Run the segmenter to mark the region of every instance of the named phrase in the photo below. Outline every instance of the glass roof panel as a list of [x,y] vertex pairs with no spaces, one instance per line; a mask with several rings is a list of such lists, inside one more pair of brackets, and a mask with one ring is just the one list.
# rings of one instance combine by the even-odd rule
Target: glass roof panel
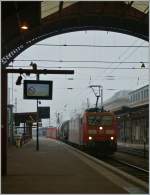
[[41,18],[43,18],[54,13],[58,11],[59,7],[59,2],[57,1],[43,1],[41,4]]
[[[142,12],[147,13],[149,10],[149,1],[147,0],[145,1],[133,1],[133,2],[131,6],[132,7],[133,7],[138,10]],[[125,1],[126,4],[130,4],[132,2],[130,1]]]
[[[59,7],[60,1],[44,1],[42,2],[41,3],[41,17],[42,19],[48,16],[49,15],[50,15],[58,11],[59,11]],[[66,1],[68,2],[63,2],[63,8],[65,8],[77,2],[71,1],[72,2]]]
[[[59,11],[59,7],[60,1],[45,1],[41,2],[41,18],[45,18],[45,17],[54,13],[58,11]],[[141,1],[143,0],[139,1],[124,1],[124,3],[129,4],[131,4],[131,7],[133,7],[138,10],[145,13],[146,14],[149,10],[149,2],[150,1],[146,0]],[[63,8],[65,8],[73,4],[79,2],[77,1],[64,1],[63,4]]]

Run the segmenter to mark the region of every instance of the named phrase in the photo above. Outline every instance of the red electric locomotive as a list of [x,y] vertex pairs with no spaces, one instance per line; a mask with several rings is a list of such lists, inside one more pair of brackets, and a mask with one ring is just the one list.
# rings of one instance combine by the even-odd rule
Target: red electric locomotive
[[95,109],[88,109],[83,113],[82,117],[79,115],[69,121],[68,132],[68,142],[75,144],[82,147],[83,148],[87,148],[91,150],[107,154],[111,154],[115,152],[117,149],[117,126],[116,119],[115,115],[111,112],[106,111],[102,111]]

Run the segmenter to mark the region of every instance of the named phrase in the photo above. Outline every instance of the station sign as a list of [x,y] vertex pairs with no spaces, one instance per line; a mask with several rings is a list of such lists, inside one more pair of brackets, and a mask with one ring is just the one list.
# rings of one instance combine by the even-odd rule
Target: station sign
[[50,118],[50,107],[38,107],[38,118],[43,119],[45,119]]

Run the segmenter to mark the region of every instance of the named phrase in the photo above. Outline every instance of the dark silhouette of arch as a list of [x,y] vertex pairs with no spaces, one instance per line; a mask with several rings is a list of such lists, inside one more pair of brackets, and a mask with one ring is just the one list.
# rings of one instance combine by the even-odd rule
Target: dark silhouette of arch
[[[32,21],[28,20],[33,24],[31,30],[28,32],[19,32],[9,36],[8,31],[6,34],[8,34],[6,38],[5,37],[5,30],[10,31],[12,30],[8,27],[8,29],[2,28],[2,58],[2,64],[7,66],[13,59],[26,49],[36,43],[46,38],[63,33],[76,31],[83,30],[101,30],[117,32],[126,34],[134,36],[142,39],[147,41],[149,40],[148,33],[148,14],[143,13],[138,10],[123,2],[89,2],[78,2],[66,8],[62,9],[62,3],[61,6],[61,10],[51,15],[40,21],[40,4],[33,4],[34,8],[36,7],[36,11],[33,16],[31,12]],[[27,2],[23,6],[23,12],[29,15],[27,8],[29,7]],[[11,17],[6,18],[6,16],[2,18],[2,24],[9,19],[9,22],[11,22]],[[14,28],[18,28],[17,24]],[[26,9],[27,13],[24,11]],[[32,8],[30,11],[32,12]]]

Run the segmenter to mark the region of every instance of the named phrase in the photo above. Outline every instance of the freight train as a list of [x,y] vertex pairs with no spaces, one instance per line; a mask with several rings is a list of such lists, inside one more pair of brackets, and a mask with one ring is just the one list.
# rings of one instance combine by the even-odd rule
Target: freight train
[[80,147],[80,148],[85,149],[85,148],[92,151],[99,152],[107,154],[113,154],[117,149],[117,121],[115,115],[111,112],[106,111],[95,108],[86,109],[82,116],[80,115],[79,115],[75,117],[70,120],[66,121],[60,126],[58,131],[59,135],[58,136],[60,140],[73,144]]

